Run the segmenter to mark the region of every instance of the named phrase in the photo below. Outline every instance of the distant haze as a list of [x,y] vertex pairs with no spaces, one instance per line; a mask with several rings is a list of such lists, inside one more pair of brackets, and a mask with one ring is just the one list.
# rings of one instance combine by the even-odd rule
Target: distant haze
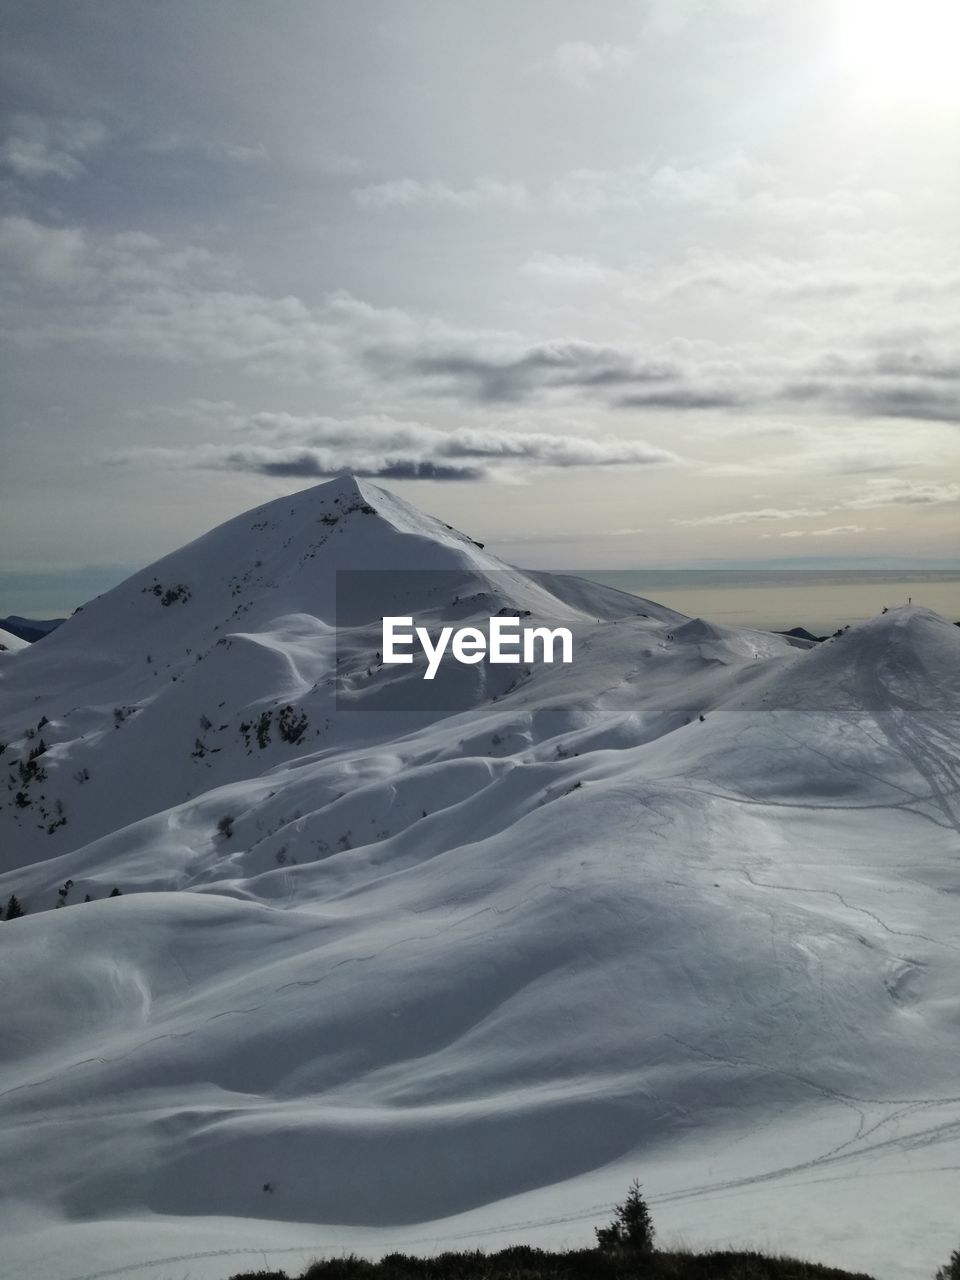
[[827,570],[663,571],[584,571],[582,576],[648,598],[688,615],[702,617],[727,626],[787,630],[797,626],[821,634],[864,621],[884,610],[909,602],[929,608],[954,621],[960,620],[960,573],[948,571],[887,571]]

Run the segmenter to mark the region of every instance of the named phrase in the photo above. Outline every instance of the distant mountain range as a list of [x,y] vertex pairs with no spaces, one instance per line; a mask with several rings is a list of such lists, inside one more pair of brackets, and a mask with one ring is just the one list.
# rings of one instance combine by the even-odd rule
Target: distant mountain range
[[12,615],[6,618],[0,618],[0,629],[30,643],[42,638],[60,626],[67,619],[61,618],[49,620],[40,620],[24,618],[16,615]]

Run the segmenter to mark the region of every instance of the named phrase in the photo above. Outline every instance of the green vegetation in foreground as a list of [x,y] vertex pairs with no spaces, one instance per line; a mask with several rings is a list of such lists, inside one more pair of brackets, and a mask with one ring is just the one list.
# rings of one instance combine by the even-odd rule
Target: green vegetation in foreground
[[[617,1206],[610,1225],[596,1229],[597,1248],[554,1253],[520,1244],[489,1255],[482,1252],[447,1253],[425,1258],[395,1253],[373,1263],[353,1255],[312,1263],[297,1280],[874,1280],[870,1276],[783,1257],[769,1257],[756,1252],[716,1252],[696,1254],[686,1251],[661,1252],[654,1249],[655,1232],[649,1210],[637,1182],[632,1183],[624,1203]],[[236,1275],[230,1280],[291,1280],[286,1272],[264,1270]],[[942,1269],[936,1280],[960,1280],[960,1273]],[[954,1256],[960,1269],[960,1254]]]
[[[428,1259],[393,1253],[375,1264],[352,1255],[311,1264],[298,1280],[874,1280],[867,1275],[782,1257],[776,1258],[753,1252],[717,1252],[700,1254],[656,1251],[639,1255],[627,1252],[615,1257],[596,1249],[554,1253],[524,1246],[515,1246],[490,1255],[482,1252],[445,1253]],[[255,1271],[234,1276],[231,1280],[292,1280],[284,1271]]]

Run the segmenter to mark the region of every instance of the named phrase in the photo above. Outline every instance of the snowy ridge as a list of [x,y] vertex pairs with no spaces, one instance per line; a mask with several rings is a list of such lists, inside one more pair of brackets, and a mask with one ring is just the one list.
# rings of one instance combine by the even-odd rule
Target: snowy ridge
[[0,652],[17,652],[28,647],[29,642],[14,634],[0,627]]
[[[473,542],[374,486],[345,477],[240,516],[118,586],[33,647],[0,662],[2,900],[16,892],[30,914],[2,926],[5,987],[18,994],[1,1041],[0,1132],[6,1252],[35,1277],[163,1273],[163,1259],[187,1259],[191,1276],[224,1277],[245,1247],[293,1270],[292,1249],[404,1247],[407,1242],[587,1241],[591,1225],[639,1173],[663,1234],[718,1243],[751,1239],[807,1253],[813,1220],[827,1259],[889,1278],[926,1275],[952,1245],[958,1142],[960,807],[960,630],[924,609],[896,609],[814,649],[768,633],[721,628],[583,581],[510,569]],[[481,616],[494,603],[571,625],[578,655],[574,667],[466,674],[467,711],[337,710],[334,579],[337,568],[408,569],[413,564],[455,575],[455,596],[421,603],[431,618]],[[358,600],[338,678],[359,707],[389,693],[389,678],[369,664],[371,600]]]

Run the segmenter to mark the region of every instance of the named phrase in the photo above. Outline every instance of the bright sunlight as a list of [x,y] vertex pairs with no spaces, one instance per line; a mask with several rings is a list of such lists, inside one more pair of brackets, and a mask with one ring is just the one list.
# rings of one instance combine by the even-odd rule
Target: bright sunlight
[[873,98],[909,98],[927,101],[960,101],[960,73],[957,66],[960,55],[960,0],[846,0],[842,8],[840,47],[842,63],[861,91]]

